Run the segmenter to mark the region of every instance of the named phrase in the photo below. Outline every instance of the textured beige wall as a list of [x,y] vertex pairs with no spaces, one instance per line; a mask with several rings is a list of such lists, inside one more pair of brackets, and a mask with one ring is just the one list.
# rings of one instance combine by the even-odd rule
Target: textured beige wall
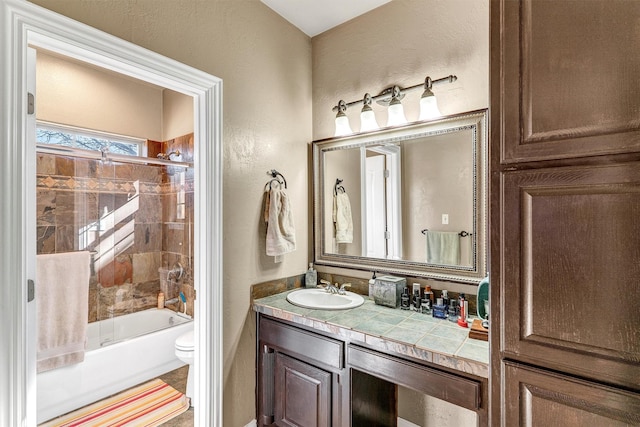
[[[426,74],[436,78],[455,73],[459,79],[456,83],[437,86],[435,90],[442,112],[446,114],[488,107],[488,0],[396,0],[348,23],[315,37],[312,41],[257,0],[218,0],[185,2],[180,0],[113,0],[106,2],[75,0],[32,0],[32,2],[224,79],[224,361],[225,381],[224,388],[225,426],[242,426],[255,417],[254,398],[255,329],[249,306],[250,285],[257,282],[301,273],[305,270],[309,252],[308,141],[332,136],[334,131],[332,107],[339,99],[356,100],[368,91],[374,94],[392,84],[407,86],[423,81]],[[298,250],[278,265],[264,255],[264,237],[259,222],[262,191],[267,178],[265,172],[275,167],[286,176],[294,209]],[[419,91],[405,97],[405,110],[410,121],[417,118]],[[349,111],[353,129],[359,129],[358,117]],[[377,109],[379,123],[386,123],[386,113]],[[423,416],[423,404],[416,414],[410,418],[417,419]]]
[[[311,139],[311,42],[309,38],[257,0],[211,0],[207,1],[157,0],[122,0],[100,1],[68,0],[33,0],[32,2],[214,75],[223,79],[224,93],[223,129],[224,153],[224,308],[224,426],[243,426],[255,418],[255,327],[249,304],[250,284],[305,272],[309,256],[308,197],[308,143]],[[285,175],[289,185],[289,195],[292,201],[298,249],[277,264],[265,255],[263,229],[260,223],[260,212],[264,185],[268,178],[266,172],[274,167]]]
[[[435,85],[434,89],[441,112],[446,115],[484,108],[489,106],[489,0],[394,0],[377,9],[317,36],[312,39],[313,69],[313,134],[314,140],[333,136],[335,114],[331,109],[341,98],[348,102],[363,98],[365,91],[375,95],[384,89],[395,84],[404,87],[423,82],[427,75],[435,79],[454,73],[459,79],[451,84]],[[475,425],[474,413],[401,387],[399,391],[399,415],[419,425],[428,426],[433,425],[444,426]],[[406,94],[403,104],[408,121],[418,120],[421,90]],[[361,104],[347,111],[352,129],[360,129],[359,112]],[[386,112],[374,104],[377,120],[380,125],[386,124]],[[340,273],[366,277],[354,270],[340,269]]]
[[194,132],[194,101],[192,97],[174,91],[169,89],[165,89],[162,94],[163,106],[162,114],[163,134],[162,140],[165,141]]
[[194,132],[193,98],[189,96],[128,77],[78,62],[72,59],[63,57],[39,50],[37,54],[37,104],[37,118],[44,121],[146,139],[163,141]]
[[147,139],[162,140],[162,88],[137,81],[128,77],[117,75],[110,71],[87,66],[72,60],[51,55],[43,51],[38,51],[37,58],[36,86],[37,90],[36,114],[39,120]]
[[[424,82],[426,75],[435,79],[453,74],[458,76],[457,82],[435,85],[434,89],[441,112],[446,115],[488,107],[489,85],[489,0],[394,0],[364,15],[312,38],[313,58],[313,135],[315,140],[333,136],[335,114],[331,109],[341,98],[348,102],[361,99],[366,92],[376,95],[384,89],[395,84],[405,87]],[[418,119],[421,89],[407,94],[403,101],[406,118],[411,122]],[[347,111],[352,129],[360,129],[359,115],[360,103]],[[386,125],[386,112],[379,106],[373,105],[379,125]]]

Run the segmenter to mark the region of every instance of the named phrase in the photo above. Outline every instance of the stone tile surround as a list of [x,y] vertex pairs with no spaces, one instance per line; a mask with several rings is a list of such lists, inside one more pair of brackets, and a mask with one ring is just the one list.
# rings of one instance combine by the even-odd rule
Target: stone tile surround
[[[139,164],[106,163],[96,160],[38,153],[36,167],[37,229],[37,254],[88,250],[93,251],[89,296],[89,322],[154,307],[160,287],[158,267],[171,267],[179,261],[186,269],[187,275],[180,287],[187,297],[188,312],[192,312],[193,286],[193,187],[194,181],[193,168],[187,169]],[[191,161],[193,156],[193,133],[167,142],[174,150],[179,148],[183,153],[183,161]],[[176,208],[180,199],[182,207]]]

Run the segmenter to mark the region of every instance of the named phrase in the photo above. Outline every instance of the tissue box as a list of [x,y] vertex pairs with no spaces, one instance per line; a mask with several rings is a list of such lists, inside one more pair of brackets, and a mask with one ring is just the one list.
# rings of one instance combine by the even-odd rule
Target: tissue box
[[388,275],[386,276],[381,276],[376,278],[373,287],[373,297],[375,304],[396,308],[400,306],[402,292],[406,285],[406,280],[407,279]]

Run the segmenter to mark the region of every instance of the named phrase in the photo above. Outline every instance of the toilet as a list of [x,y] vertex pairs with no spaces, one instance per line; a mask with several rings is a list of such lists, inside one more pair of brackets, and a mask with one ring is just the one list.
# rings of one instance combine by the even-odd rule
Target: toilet
[[196,406],[193,396],[193,371],[192,367],[194,359],[194,331],[191,330],[178,337],[175,342],[175,355],[182,361],[189,365],[188,368],[188,373],[186,389],[186,395],[190,400],[192,408]]

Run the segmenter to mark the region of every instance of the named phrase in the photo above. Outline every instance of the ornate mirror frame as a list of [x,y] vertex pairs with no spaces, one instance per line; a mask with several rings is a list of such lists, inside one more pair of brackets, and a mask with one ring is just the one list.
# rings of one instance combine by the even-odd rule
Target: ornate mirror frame
[[[488,144],[487,109],[482,109],[441,118],[436,120],[415,122],[399,127],[389,128],[337,138],[330,138],[313,142],[313,206],[314,262],[319,265],[389,273],[412,277],[417,277],[465,283],[476,284],[487,275],[488,236],[487,231],[488,178]],[[419,138],[428,138],[433,136],[471,130],[471,143],[473,154],[473,229],[470,236],[471,240],[472,261],[470,266],[435,264],[398,259],[375,258],[334,253],[328,252],[325,246],[325,219],[322,215],[325,211],[325,203],[332,203],[331,199],[325,201],[323,195],[327,194],[325,186],[325,153],[339,150],[385,145],[393,145]]]

